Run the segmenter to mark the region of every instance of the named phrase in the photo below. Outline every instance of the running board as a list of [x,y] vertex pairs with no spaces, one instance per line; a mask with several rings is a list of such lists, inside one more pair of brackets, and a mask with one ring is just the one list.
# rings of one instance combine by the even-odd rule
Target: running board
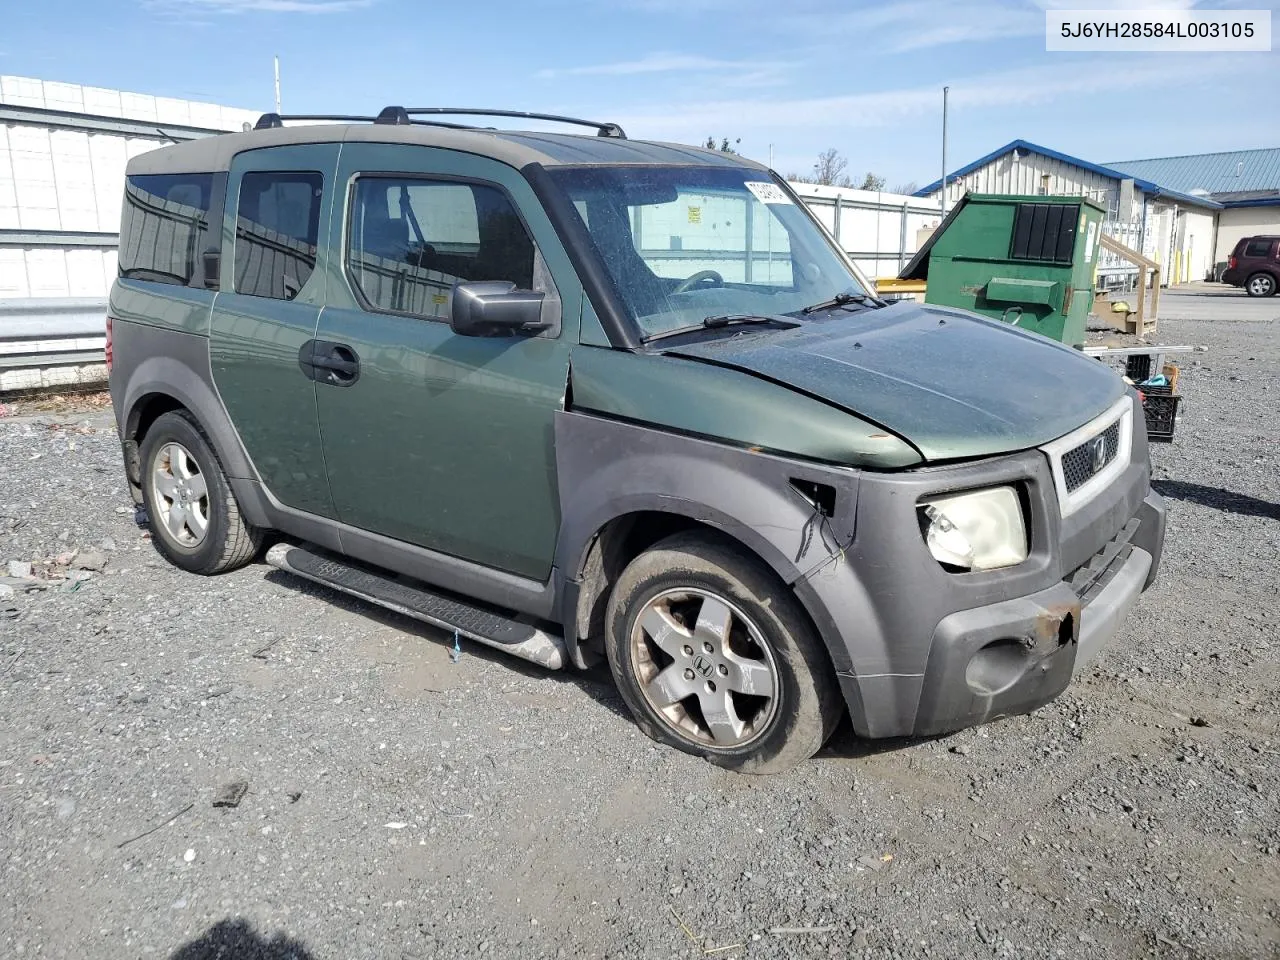
[[449,631],[456,631],[461,636],[551,669],[561,669],[566,661],[563,637],[547,633],[529,624],[462,600],[438,593],[417,581],[406,581],[389,574],[383,575],[345,562],[341,557],[281,542],[267,552],[266,561],[276,568]]

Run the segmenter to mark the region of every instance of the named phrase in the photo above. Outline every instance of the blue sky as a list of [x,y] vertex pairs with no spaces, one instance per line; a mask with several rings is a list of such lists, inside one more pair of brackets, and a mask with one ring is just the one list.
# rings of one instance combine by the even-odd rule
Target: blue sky
[[[1069,54],[1044,52],[1044,6],[1088,7],[1091,0],[1012,0],[863,2],[854,0],[617,0],[607,3],[555,0],[444,2],[416,0],[7,0],[0,40],[0,72],[258,109],[272,106],[272,54],[282,57],[285,112],[373,112],[387,103],[487,106],[566,113],[621,122],[631,136],[694,142],[709,136],[741,138],[741,152],[766,161],[772,144],[775,167],[784,173],[808,171],[819,151],[834,146],[847,157],[852,175],[874,170],[894,184],[932,181],[940,175],[941,86],[951,85],[949,166],[954,168],[1018,137],[1096,161],[1280,145],[1280,54]],[[1224,4],[1174,0],[1161,7],[1276,7],[1277,0]]]

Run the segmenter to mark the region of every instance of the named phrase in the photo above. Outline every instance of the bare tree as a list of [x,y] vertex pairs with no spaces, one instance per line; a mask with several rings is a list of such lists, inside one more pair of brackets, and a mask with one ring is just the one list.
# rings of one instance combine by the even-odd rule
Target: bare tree
[[897,194],[910,195],[915,193],[919,188],[918,183],[913,180],[893,186],[892,192]]
[[859,188],[863,190],[879,192],[884,190],[886,182],[884,177],[878,176],[871,172],[867,172]]
[[850,185],[849,177],[844,173],[848,165],[847,161],[836,148],[832,147],[819,154],[817,161],[814,165],[812,182],[823,185],[846,186]]

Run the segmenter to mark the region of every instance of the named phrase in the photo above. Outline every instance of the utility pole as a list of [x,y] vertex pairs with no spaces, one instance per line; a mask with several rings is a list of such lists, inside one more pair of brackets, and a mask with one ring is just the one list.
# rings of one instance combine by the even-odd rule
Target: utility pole
[[943,86],[942,136],[942,177],[941,200],[941,214],[944,219],[947,211],[947,106],[949,86]]
[[280,67],[279,56],[274,56],[274,82],[275,104],[275,111],[278,115],[282,112],[281,101],[281,90]]

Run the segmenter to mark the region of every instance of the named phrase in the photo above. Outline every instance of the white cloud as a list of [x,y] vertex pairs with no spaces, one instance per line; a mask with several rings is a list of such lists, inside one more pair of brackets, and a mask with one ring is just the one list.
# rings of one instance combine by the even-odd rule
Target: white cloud
[[[951,0],[901,0],[866,9],[846,10],[836,13],[815,10],[801,17],[782,19],[780,23],[799,29],[808,35],[816,34],[844,42],[857,41],[869,51],[899,53],[965,42],[979,42],[1042,34],[1045,29],[1045,13],[1023,1],[979,0],[959,5]],[[1098,0],[1078,0],[1086,3]]]
[[[755,132],[784,137],[791,131],[841,131],[886,127],[916,122],[922,116],[940,114],[940,84],[811,98],[725,99],[698,102],[684,110],[651,109],[612,111],[627,130],[637,136],[684,140],[703,137],[707,129],[728,129],[745,138]],[[1221,75],[1238,75],[1242,67],[1238,58],[1205,56],[1193,62],[1157,55],[1152,58],[1122,64],[1113,59],[1074,62],[1068,72],[1059,63],[952,80],[949,100],[954,110],[1039,106],[1069,100],[1078,104],[1087,97],[1139,90],[1164,89],[1174,83],[1204,82]]]
[[182,11],[233,14],[260,12],[318,14],[345,12],[370,6],[376,0],[156,0],[151,5],[174,11]]
[[537,76],[544,78],[581,75],[623,75],[683,71],[702,71],[743,66],[741,62],[721,60],[700,56],[669,53],[655,53],[636,60],[563,68],[546,69],[538,71]]
[[540,70],[534,75],[540,79],[579,76],[631,76],[665,74],[709,74],[722,83],[739,86],[763,86],[780,82],[792,64],[773,61],[719,59],[705,56],[665,52],[656,52],[637,59],[563,68],[549,68]]

